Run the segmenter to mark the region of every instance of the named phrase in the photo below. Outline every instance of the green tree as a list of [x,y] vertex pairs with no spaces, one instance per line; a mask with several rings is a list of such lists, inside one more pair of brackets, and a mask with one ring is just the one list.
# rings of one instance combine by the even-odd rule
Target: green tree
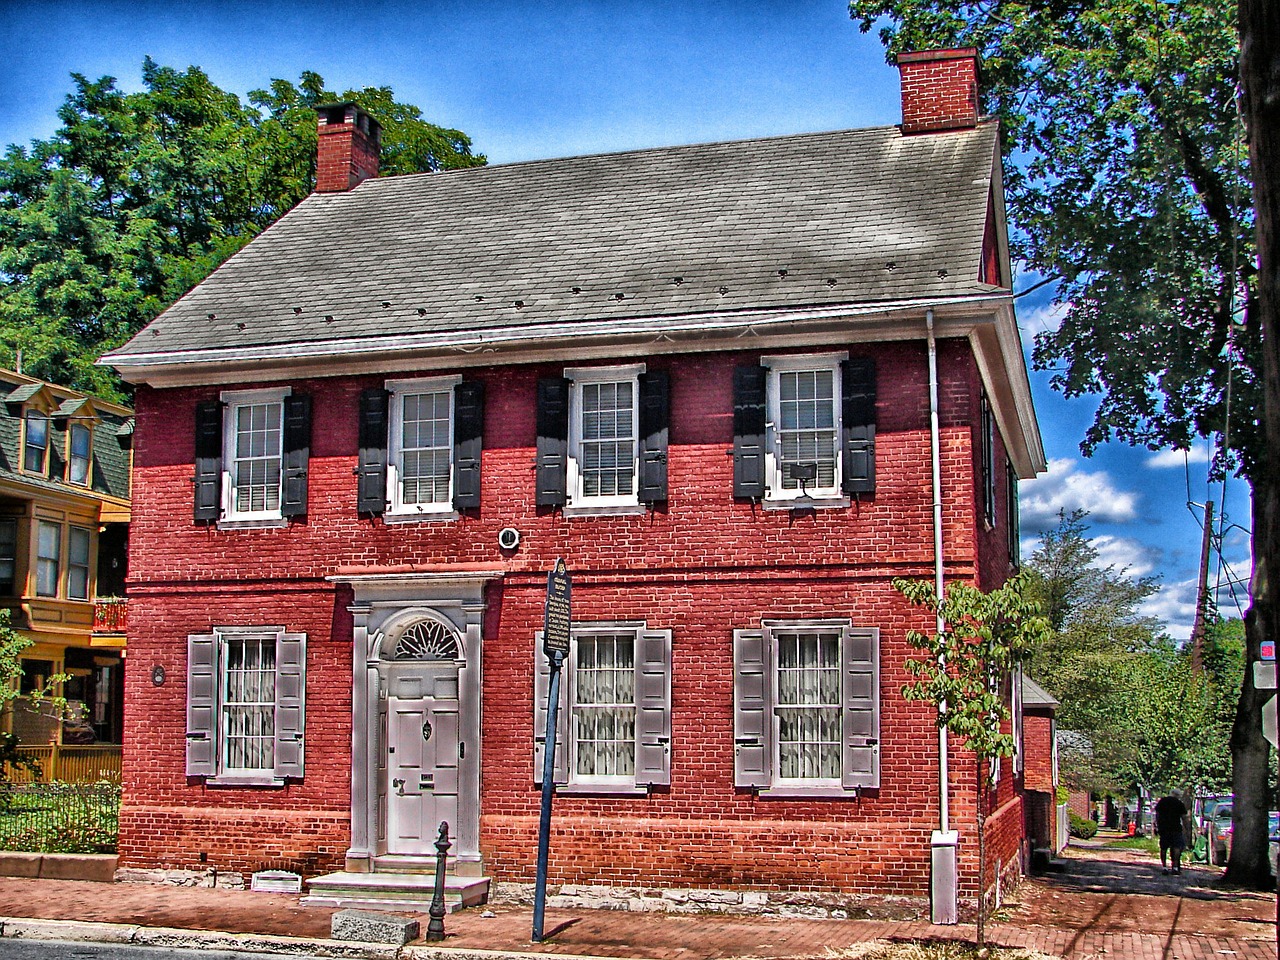
[[[1218,469],[1238,471],[1250,482],[1254,497],[1254,554],[1264,570],[1280,568],[1280,374],[1275,335],[1264,352],[1264,327],[1274,315],[1262,287],[1277,282],[1266,243],[1257,245],[1250,168],[1235,91],[1240,64],[1235,3],[1220,0],[851,0],[850,13],[864,31],[877,27],[891,57],[902,50],[957,46],[977,47],[983,63],[983,106],[1002,123],[1013,255],[1054,287],[1054,298],[1067,309],[1059,329],[1039,335],[1033,355],[1037,366],[1054,370],[1052,384],[1067,396],[1092,395],[1099,406],[1082,444],[1086,454],[1112,437],[1152,448],[1187,448],[1194,437],[1229,433],[1230,449],[1219,455]],[[1241,882],[1262,883],[1269,875],[1266,838],[1267,745],[1260,734],[1260,698],[1246,673],[1233,732],[1233,775],[1240,821],[1228,874]],[[1274,145],[1280,97],[1275,37],[1254,71],[1252,138],[1269,128]],[[1280,630],[1280,594],[1264,580],[1254,598],[1247,659],[1256,660],[1260,636]],[[1258,15],[1275,26],[1275,3],[1244,0]],[[1264,361],[1269,398],[1264,407]]]
[[[47,678],[42,687],[23,693],[19,682],[23,674],[22,653],[34,643],[30,637],[20,633],[11,626],[11,611],[0,608],[0,715],[10,713],[16,700],[22,697],[32,702],[44,703],[54,715],[61,717],[66,708],[66,701],[55,693],[58,684],[67,679],[65,675],[57,675]],[[2,733],[0,737],[0,809],[6,809],[11,795],[3,788],[7,782],[9,770],[17,768],[38,772],[40,763],[18,752],[19,740],[13,733]]]
[[991,764],[1014,753],[1014,734],[1003,729],[1010,719],[1008,686],[1018,665],[1023,663],[1049,632],[1048,620],[1039,615],[1039,604],[1026,599],[1021,578],[1014,578],[998,589],[985,593],[966,583],[951,582],[940,601],[933,582],[895,579],[892,585],[912,603],[926,607],[938,618],[942,628],[930,636],[911,629],[906,636],[910,644],[927,655],[926,659],[907,659],[905,667],[916,679],[902,688],[905,699],[929,702],[938,709],[938,725],[963,738],[966,747],[975,754],[976,826],[979,853],[977,919],[977,939],[980,946],[985,943],[986,890],[985,822],[988,814],[988,779]]
[[145,60],[140,91],[124,94],[110,76],[94,81],[73,73],[73,89],[59,110],[60,128],[50,139],[8,148],[0,163],[0,364],[15,365],[20,350],[25,372],[120,400],[124,391],[112,372],[93,366],[98,355],[124,341],[309,193],[314,181],[317,132],[315,105],[342,100],[357,101],[384,124],[383,170],[391,174],[430,171],[483,164],[465,134],[425,122],[418,107],[398,102],[388,86],[330,93],[318,73],[304,72],[298,84],[278,79],[248,95],[248,103],[216,86],[198,66],[181,71]]

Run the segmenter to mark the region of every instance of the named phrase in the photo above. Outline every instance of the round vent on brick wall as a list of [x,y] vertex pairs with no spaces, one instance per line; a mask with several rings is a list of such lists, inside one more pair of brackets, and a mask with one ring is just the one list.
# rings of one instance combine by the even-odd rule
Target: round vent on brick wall
[[498,544],[503,549],[514,549],[520,544],[520,534],[517,529],[510,527],[501,529],[498,535]]

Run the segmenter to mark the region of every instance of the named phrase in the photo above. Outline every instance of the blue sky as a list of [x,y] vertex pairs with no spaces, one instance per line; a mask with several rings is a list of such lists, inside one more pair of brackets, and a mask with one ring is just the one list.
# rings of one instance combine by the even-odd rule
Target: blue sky
[[[144,56],[177,68],[198,64],[219,86],[242,95],[278,76],[296,80],[303,70],[317,70],[332,89],[386,84],[433,122],[462,129],[493,163],[675,144],[890,124],[900,120],[897,78],[873,35],[861,35],[840,0],[658,2],[654,0],[526,3],[470,2],[150,2],[73,2],[0,0],[0,144],[24,143],[53,134],[71,72],[115,76],[123,89],[137,89]],[[1135,573],[1161,576],[1162,590],[1150,607],[1178,638],[1189,634],[1200,545],[1200,506],[1211,498],[1221,513],[1223,489],[1205,484],[1206,452],[1152,452],[1112,443],[1085,461],[1077,447],[1094,413],[1091,402],[1064,400],[1049,389],[1047,373],[1032,373],[1033,388],[1051,471],[1022,489],[1024,552],[1030,554],[1038,530],[1054,524],[1058,509],[1090,509],[1093,535],[1105,561]],[[1245,485],[1236,480],[1227,486],[1226,577],[1248,578],[1249,507]],[[1024,340],[1057,321],[1043,290],[1018,303]],[[1224,592],[1223,613],[1238,612]]]

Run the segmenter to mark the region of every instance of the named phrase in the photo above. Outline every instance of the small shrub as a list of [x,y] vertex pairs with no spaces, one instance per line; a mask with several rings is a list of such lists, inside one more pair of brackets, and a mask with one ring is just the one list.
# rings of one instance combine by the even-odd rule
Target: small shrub
[[1080,839],[1088,840],[1096,835],[1098,827],[1096,822],[1088,818],[1083,818],[1068,810],[1070,836]]

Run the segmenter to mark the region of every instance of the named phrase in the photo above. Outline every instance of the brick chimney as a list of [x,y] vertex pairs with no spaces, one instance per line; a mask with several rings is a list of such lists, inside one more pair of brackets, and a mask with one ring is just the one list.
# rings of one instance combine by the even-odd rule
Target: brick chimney
[[315,192],[340,192],[349,190],[364,180],[378,176],[381,126],[353,102],[317,106],[318,124],[318,144]]
[[901,129],[904,134],[925,133],[975,127],[978,119],[977,94],[977,49],[965,48],[902,53],[897,58],[901,81],[902,121]]

